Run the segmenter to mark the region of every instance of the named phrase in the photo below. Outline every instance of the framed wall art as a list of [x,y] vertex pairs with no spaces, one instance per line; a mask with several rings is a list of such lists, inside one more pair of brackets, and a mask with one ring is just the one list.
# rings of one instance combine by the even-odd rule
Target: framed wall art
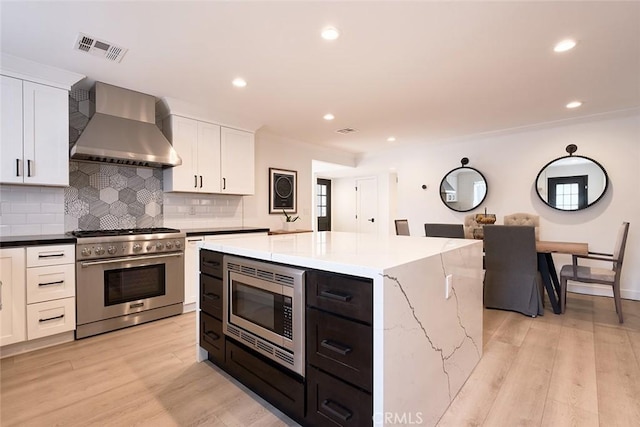
[[282,214],[283,210],[288,213],[297,213],[297,171],[269,168],[269,214]]

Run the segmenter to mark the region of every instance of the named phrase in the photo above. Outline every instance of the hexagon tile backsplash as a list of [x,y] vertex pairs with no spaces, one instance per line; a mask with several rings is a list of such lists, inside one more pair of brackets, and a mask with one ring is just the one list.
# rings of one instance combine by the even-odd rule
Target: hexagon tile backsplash
[[137,167],[87,162],[71,161],[69,165],[70,171],[70,180],[69,187],[65,188],[65,230],[82,230],[157,227],[163,226],[163,214],[162,169],[156,168]]

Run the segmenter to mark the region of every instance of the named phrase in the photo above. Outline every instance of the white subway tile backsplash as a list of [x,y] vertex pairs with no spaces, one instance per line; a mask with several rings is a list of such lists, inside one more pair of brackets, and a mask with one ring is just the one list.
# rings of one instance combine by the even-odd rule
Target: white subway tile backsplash
[[30,225],[11,225],[11,235],[27,236],[30,235],[38,235],[42,234],[42,228],[40,224],[34,224]]
[[11,213],[7,214],[3,214],[1,220],[2,224],[5,225],[18,225],[25,224],[26,222],[26,214],[21,213],[19,214],[14,213]]
[[44,234],[64,234],[65,230],[64,227],[64,223],[60,223],[58,224],[43,224],[41,227],[41,233]]
[[43,213],[52,213],[57,214],[59,213],[64,214],[64,203],[41,203],[41,207],[40,211]]
[[40,212],[41,207],[40,203],[34,202],[16,202],[12,203],[11,210],[12,213],[35,213]]
[[26,220],[27,224],[39,224],[43,225],[48,224],[54,224],[56,219],[56,215],[49,213],[33,213],[31,214],[26,214]]

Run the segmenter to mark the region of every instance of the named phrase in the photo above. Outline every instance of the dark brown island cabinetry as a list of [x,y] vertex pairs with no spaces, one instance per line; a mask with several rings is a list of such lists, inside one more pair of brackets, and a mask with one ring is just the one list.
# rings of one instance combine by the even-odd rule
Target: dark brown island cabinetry
[[307,382],[307,424],[313,426],[363,426],[372,425],[373,405],[372,397],[373,369],[373,332],[372,328],[373,290],[371,280],[318,271],[308,271],[306,280],[307,304],[306,330]]
[[200,306],[201,310],[200,317],[200,346],[208,351],[208,359],[222,366],[225,361],[225,340],[222,328],[222,309],[223,295],[222,278],[223,254],[210,251],[200,251]]
[[200,254],[200,346],[208,352],[208,359],[295,420],[304,426],[372,426],[373,404],[373,333],[372,329],[373,289],[372,280],[327,272],[307,269],[305,274],[306,314],[306,367],[304,377],[286,369],[253,350],[234,338],[225,336],[223,332],[223,254],[203,249]]

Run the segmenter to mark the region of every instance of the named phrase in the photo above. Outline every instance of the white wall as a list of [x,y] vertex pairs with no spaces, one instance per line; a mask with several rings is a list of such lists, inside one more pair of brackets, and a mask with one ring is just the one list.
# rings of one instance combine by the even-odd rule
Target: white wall
[[304,143],[276,135],[264,130],[259,130],[256,134],[255,159],[256,192],[254,196],[247,196],[243,197],[244,209],[243,225],[248,226],[268,227],[272,229],[283,229],[284,214],[269,214],[269,168],[277,168],[297,171],[297,214],[301,217],[296,223],[297,229],[314,229],[312,209],[312,198],[315,194],[315,180],[312,169],[312,161],[317,160],[354,167],[356,157],[352,154]]
[[[443,176],[450,170],[460,165],[460,159],[467,156],[470,160],[469,165],[481,171],[488,181],[488,194],[484,204],[474,212],[482,212],[485,208],[498,216],[498,224],[502,223],[504,215],[517,212],[527,212],[540,215],[540,240],[588,242],[590,250],[611,253],[619,226],[624,221],[631,222],[621,286],[623,297],[640,300],[640,157],[640,115],[637,111],[622,116],[596,118],[549,127],[541,127],[508,134],[472,138],[444,144],[402,147],[360,157],[357,169],[361,172],[396,170],[398,175],[398,217],[409,218],[411,235],[424,235],[424,222],[439,222],[462,223],[466,214],[449,210],[441,201],[437,189]],[[593,158],[602,164],[609,176],[610,186],[607,193],[599,203],[583,211],[565,212],[555,210],[543,204],[536,195],[534,182],[539,170],[552,159],[566,155],[565,146],[571,143],[578,145],[578,154]],[[557,267],[570,262],[570,256],[554,255]],[[423,191],[421,184],[425,184],[429,187]]]

